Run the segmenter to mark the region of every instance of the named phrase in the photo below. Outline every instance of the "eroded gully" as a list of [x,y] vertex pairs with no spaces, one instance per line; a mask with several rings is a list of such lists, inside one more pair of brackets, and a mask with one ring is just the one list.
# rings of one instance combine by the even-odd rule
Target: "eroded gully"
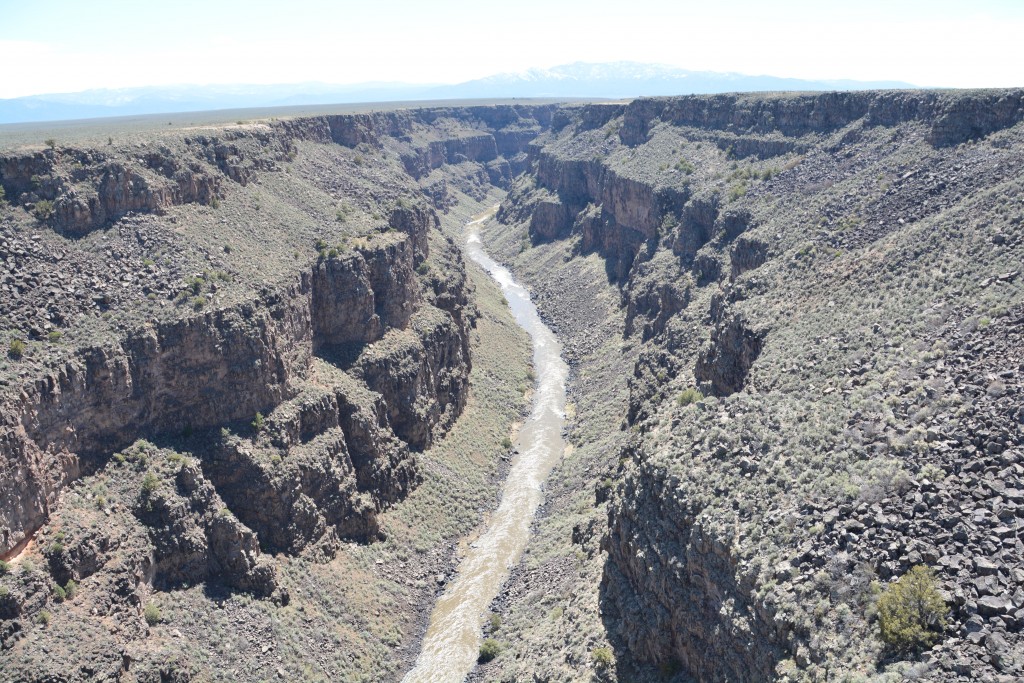
[[562,437],[568,368],[561,356],[561,346],[554,334],[541,320],[526,288],[516,282],[509,271],[490,258],[484,250],[479,233],[480,226],[495,214],[492,208],[466,225],[466,252],[469,258],[486,270],[500,286],[517,323],[528,333],[532,341],[536,388],[532,411],[520,430],[515,444],[517,451],[504,485],[501,502],[484,533],[470,547],[460,563],[456,577],[436,604],[414,668],[404,678],[402,683],[455,683],[463,681],[476,662],[481,642],[481,629],[486,610],[524,550],[529,537],[531,522],[541,499],[541,485],[564,451],[565,443]]

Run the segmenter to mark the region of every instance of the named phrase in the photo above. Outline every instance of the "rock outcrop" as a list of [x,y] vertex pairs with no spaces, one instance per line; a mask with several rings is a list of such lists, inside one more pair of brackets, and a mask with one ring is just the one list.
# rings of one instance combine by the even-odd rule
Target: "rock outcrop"
[[[449,427],[464,406],[469,366],[468,331],[473,321],[464,270],[452,242],[441,240],[431,262],[444,267],[430,269],[430,235],[439,223],[435,211],[421,201],[401,200],[388,210],[388,232],[373,232],[321,253],[310,269],[226,307],[144,323],[104,343],[82,347],[47,366],[4,399],[2,411],[4,463],[0,478],[4,509],[0,523],[0,550],[7,552],[44,523],[64,486],[137,438],[217,427],[269,413],[301,392],[315,354],[324,355],[357,373],[381,396],[376,427],[361,417],[359,457],[366,461],[380,454],[366,442],[395,432],[416,450],[430,446],[435,434]],[[478,162],[494,161],[499,146],[491,132],[470,136],[428,128],[443,112],[375,117],[328,117],[187,138],[176,149],[158,145],[142,157],[121,160],[122,150],[79,150],[64,148],[7,156],[0,160],[0,181],[14,201],[30,208],[40,200],[51,203],[53,214],[39,217],[64,235],[79,238],[132,212],[161,214],[177,206],[224,198],[224,181],[246,186],[257,174],[280,170],[278,162],[294,158],[297,143],[401,145],[389,135],[422,138],[421,130],[431,131],[443,151],[440,163],[458,163],[460,155]],[[381,469],[365,461],[356,467],[339,425],[364,411],[343,400],[319,449],[302,445],[314,461],[346,463],[338,473],[321,472],[332,484],[310,498],[342,506],[323,517],[343,535],[367,539],[374,535],[373,513],[406,493],[415,479],[414,467],[396,461]],[[522,125],[524,116],[546,117],[545,109],[468,110],[461,115],[514,128],[501,138],[502,153],[516,156],[540,129]],[[215,293],[220,272],[198,276],[172,295],[201,307],[205,288]],[[379,495],[368,502],[356,503],[354,480],[379,486]],[[268,542],[268,547],[301,547],[318,533],[310,532],[294,543]],[[280,503],[283,518],[294,518],[296,501]],[[120,305],[105,294],[97,299],[101,308]],[[269,488],[281,492],[291,479],[283,477]],[[41,257],[12,247],[14,257]],[[388,445],[382,452],[393,454],[402,450]],[[305,482],[312,475],[294,474]]]
[[[343,539],[369,541],[379,533],[378,515],[418,483],[417,452],[430,447],[466,406],[473,303],[456,245],[436,234],[437,216],[463,193],[482,200],[495,186],[509,190],[497,216],[509,229],[506,253],[542,281],[547,263],[563,264],[546,300],[573,286],[567,273],[601,262],[624,319],[622,345],[584,333],[568,352],[574,358],[621,352],[635,359],[628,403],[618,402],[624,429],[615,447],[574,471],[572,455],[562,465],[581,486],[548,510],[579,547],[577,567],[565,553],[539,570],[581,577],[562,614],[604,622],[610,654],[589,634],[528,658],[563,658],[534,676],[618,674],[644,681],[675,672],[702,680],[811,680],[868,673],[896,661],[890,674],[1015,680],[1024,673],[1021,520],[1020,289],[1024,93],[1009,91],[780,94],[641,99],[622,104],[434,108],[306,118],[236,127],[131,147],[31,151],[0,155],[0,181],[11,204],[0,217],[4,271],[0,306],[11,354],[0,372],[0,552],[24,547],[33,534],[46,546],[47,570],[31,569],[0,600],[0,640],[9,648],[58,595],[51,581],[92,580],[111,620],[128,623],[118,643],[144,632],[141,610],[149,591],[205,581],[286,601],[270,552],[329,558]],[[882,640],[871,610],[878,591],[922,563],[931,567],[948,612],[923,655]],[[596,303],[578,291],[562,321],[603,324]],[[536,630],[555,618],[529,604]],[[595,491],[596,512],[580,505],[579,491]],[[74,484],[84,476],[106,477],[94,490]],[[586,434],[588,415],[579,415],[573,434]],[[253,240],[266,225],[288,227]]]
[[186,464],[168,483],[142,487],[136,513],[149,530],[154,549],[154,581],[158,588],[205,581],[210,579],[263,596],[270,596],[277,587],[275,567],[260,555],[256,535],[233,516],[223,504],[214,487],[204,476],[197,464]]
[[[1010,532],[1020,521],[1020,405],[1015,400],[1019,359],[1007,356],[1021,304],[1019,174],[1024,168],[1022,92],[1014,91],[788,94],[658,98],[560,112],[531,148],[532,171],[516,181],[497,215],[512,236],[528,230],[537,253],[504,253],[547,292],[560,290],[576,256],[598,252],[619,292],[625,320],[624,353],[638,348],[624,420],[631,442],[592,482],[599,508],[608,502],[599,608],[616,664],[592,662],[600,675],[651,681],[673,671],[700,680],[809,680],[883,670],[940,681],[983,675],[996,682],[1021,676],[1019,539]],[[945,629],[930,628],[931,651],[910,651],[880,636],[873,609],[878,592],[919,564],[930,566],[947,609]],[[587,653],[566,641],[556,653],[514,657],[487,670],[488,677],[586,670]],[[574,517],[574,542],[588,554],[599,531]],[[536,606],[503,602],[521,626],[546,616]],[[564,497],[552,504],[552,527],[569,524]],[[587,574],[563,600],[584,612],[577,597],[596,576]],[[539,264],[558,260],[558,281],[547,282]],[[588,316],[556,307],[563,326]],[[540,547],[530,566],[555,561]],[[581,386],[599,367],[579,367]],[[522,642],[536,642],[547,626],[538,626]],[[587,476],[565,462],[564,477]],[[578,416],[580,434],[592,418]],[[499,249],[516,243],[502,234]]]

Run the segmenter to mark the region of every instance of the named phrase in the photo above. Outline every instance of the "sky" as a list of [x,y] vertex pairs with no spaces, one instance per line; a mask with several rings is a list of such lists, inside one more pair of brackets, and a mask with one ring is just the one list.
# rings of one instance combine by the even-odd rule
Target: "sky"
[[91,89],[180,84],[327,82],[341,84],[370,82],[455,83],[495,74],[576,62],[638,61],[664,64],[689,69],[813,79],[897,80],[932,87],[1024,87],[1024,0],[614,0],[516,0],[500,4],[481,0],[276,0],[168,0],[164,2],[100,0],[0,0],[0,98]]

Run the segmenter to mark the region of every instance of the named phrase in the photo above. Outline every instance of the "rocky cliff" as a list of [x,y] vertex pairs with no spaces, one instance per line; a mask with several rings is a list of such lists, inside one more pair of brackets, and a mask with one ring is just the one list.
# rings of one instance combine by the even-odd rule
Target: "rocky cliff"
[[[5,402],[4,454],[9,454],[3,489],[11,497],[2,524],[3,550],[9,550],[42,522],[64,483],[80,474],[83,456],[101,458],[143,435],[213,427],[268,412],[297,394],[296,383],[308,378],[313,354],[324,354],[345,364],[385,397],[389,424],[417,450],[429,445],[435,425],[449,426],[464,405],[468,364],[467,327],[473,322],[461,264],[445,255],[456,248],[450,241],[439,241],[444,272],[429,272],[429,233],[437,227],[437,214],[420,200],[401,198],[386,210],[387,224],[332,246],[319,238],[316,263],[216,310],[202,310],[218,287],[227,289],[235,274],[207,270],[180,283],[150,283],[141,289],[149,302],[165,294],[188,313],[141,324],[105,344],[82,347],[46,363],[37,378],[8,383],[20,389]],[[232,183],[244,187],[296,157],[300,142],[394,149],[415,180],[444,164],[504,162],[523,156],[526,143],[548,124],[552,107],[489,107],[324,117],[233,129],[143,145],[144,150],[62,148],[9,154],[0,159],[0,182],[8,198],[31,214],[24,229],[10,213],[6,228],[9,269],[4,288],[15,295],[3,311],[14,325],[22,322],[27,298],[42,293],[45,318],[28,336],[66,335],[84,313],[132,308],[121,292],[67,301],[62,290],[79,293],[59,275],[52,290],[38,287],[48,255],[39,245],[40,236],[24,234],[33,218],[73,241],[108,227],[127,214],[161,216],[180,205],[219,203]],[[58,262],[96,255],[96,246],[56,239]],[[158,281],[183,270],[183,264],[144,259],[143,269]],[[98,261],[122,262],[133,257],[102,245]],[[387,190],[405,192],[410,177],[398,173]],[[423,174],[409,167],[409,157],[430,157]],[[91,279],[102,293],[107,286],[98,267]],[[355,207],[345,203],[336,216],[342,223]],[[137,233],[141,246],[146,252],[149,240]],[[349,190],[373,202],[357,186]],[[125,274],[118,285],[135,278]]]
[[[130,666],[114,650],[145,635],[137,626],[151,591],[181,590],[199,582],[288,603],[273,554],[328,561],[346,541],[375,541],[381,534],[377,515],[407,496],[422,480],[416,453],[428,449],[455,424],[467,402],[472,328],[477,316],[461,255],[454,241],[440,234],[438,212],[452,205],[456,193],[510,181],[513,166],[524,163],[526,143],[542,131],[554,107],[483,108],[310,118],[150,136],[136,143],[13,151],[0,155],[0,231],[5,361],[0,362],[0,557],[28,563],[22,577],[3,573],[3,648],[22,653],[6,662],[26,667],[39,646],[25,631],[65,597],[50,595],[49,584],[89,583],[89,601],[130,617],[133,627],[102,639],[104,651],[81,655],[110,676]],[[45,538],[46,569],[31,567],[35,544]]]
[[[56,630],[30,629],[76,581],[87,580],[98,610],[124,625],[94,634],[87,659],[111,678],[132,670],[152,590],[185,590],[194,581],[289,602],[284,578],[314,581],[292,564],[333,557],[345,541],[378,538],[381,511],[408,497],[424,475],[418,464],[466,407],[474,304],[456,244],[436,233],[438,213],[507,188],[492,246],[535,287],[541,308],[567,339],[576,412],[570,431],[574,445],[554,476],[534,547],[497,607],[508,620],[495,632],[509,648],[485,673],[499,679],[795,680],[987,677],[1007,681],[1020,677],[1024,596],[1020,362],[1024,94],[1015,91],[734,95],[636,100],[627,104],[434,108],[250,123],[80,148],[64,145],[6,153],[0,159],[3,318],[1,522],[3,547],[23,561],[34,531],[47,565],[0,578],[0,636],[21,671],[63,668],[31,658]],[[946,611],[928,624],[918,648],[887,639],[879,627],[878,597],[920,564],[931,568]],[[186,666],[146,669],[157,679],[189,676]],[[338,628],[366,633],[373,623],[350,621]],[[313,600],[302,618],[333,609]]]
[[[1012,681],[1021,674],[1023,623],[1018,504],[1022,451],[1018,359],[994,339],[1016,334],[1022,240],[1019,173],[1024,167],[1022,94],[1018,91],[757,95],[643,99],[624,105],[594,105],[558,112],[552,130],[530,144],[531,171],[517,179],[501,208],[494,246],[542,291],[541,304],[562,329],[594,325],[592,305],[566,308],[554,302],[573,270],[586,282],[593,253],[600,255],[625,317],[622,353],[637,352],[623,417],[629,443],[595,475],[592,459],[567,460],[554,477],[591,477],[598,507],[590,520],[579,520],[579,500],[569,491],[552,500],[546,530],[573,524],[573,541],[588,554],[603,527],[606,561],[597,576],[581,564],[581,579],[570,588],[550,580],[579,624],[600,612],[611,650],[603,654],[601,637],[564,641],[549,654],[527,656],[514,643],[537,643],[558,630],[536,606],[507,597],[495,604],[514,625],[501,632],[514,651],[486,676],[684,678],[712,681],[883,679],[903,675],[948,681],[967,674]],[[920,564],[930,567],[947,609],[941,629],[932,624],[924,650],[902,646],[880,632],[876,601],[901,577]],[[555,566],[546,536],[528,566]],[[581,385],[609,361],[588,360],[576,368]],[[586,583],[601,578],[600,600],[583,607]],[[581,433],[597,417],[576,416]],[[530,585],[514,584],[521,595],[538,595]]]

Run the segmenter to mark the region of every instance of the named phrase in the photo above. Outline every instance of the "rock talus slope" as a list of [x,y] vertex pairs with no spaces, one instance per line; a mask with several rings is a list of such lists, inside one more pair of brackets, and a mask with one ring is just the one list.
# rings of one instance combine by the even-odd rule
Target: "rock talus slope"
[[[314,564],[336,556],[353,568],[352,605],[375,574],[359,565],[359,541],[381,538],[384,510],[407,503],[415,520],[417,483],[448,465],[418,466],[466,408],[475,305],[455,243],[436,231],[440,214],[508,192],[488,233],[492,248],[534,288],[540,307],[565,340],[573,364],[570,449],[553,476],[530,551],[495,606],[502,618],[489,627],[507,650],[475,675],[506,680],[1016,680],[1023,674],[1024,582],[1021,362],[1024,93],[1009,91],[739,95],[642,99],[627,104],[460,107],[317,117],[162,134],[134,143],[10,151],[0,159],[3,341],[10,351],[0,370],[2,547],[23,559],[0,582],[4,665],[25,680],[135,677],[140,680],[190,680],[216,670],[149,635],[153,590],[187,595],[191,583],[266,597],[236,619],[286,632],[335,608],[288,594],[320,579]],[[931,568],[945,609],[916,650],[882,638],[878,597],[920,564]],[[41,659],[70,624],[94,634],[73,664]],[[381,633],[385,649],[397,638],[387,626],[344,615],[330,620],[348,632]],[[241,678],[277,676],[267,644]],[[379,676],[385,669],[363,662],[342,666],[347,675]],[[395,549],[394,572],[414,563],[416,549]],[[305,652],[326,676],[336,674],[313,648]],[[241,661],[224,649],[202,661]]]
[[[408,497],[423,479],[418,454],[443,440],[467,405],[474,327],[479,316],[458,246],[439,231],[440,217],[464,190],[482,196],[507,182],[554,107],[486,107],[244,124],[202,131],[160,132],[133,143],[9,150],[0,157],[3,345],[8,354],[0,364],[0,553],[13,564],[1,565],[3,669],[19,680],[104,680],[126,675],[187,680],[203,669],[194,659],[167,667],[146,643],[153,595],[206,583],[212,595],[223,590],[247,592],[284,609],[292,599],[282,582],[283,557],[326,563],[348,543],[382,540],[379,514]],[[105,618],[118,625],[66,662],[39,659],[68,629],[96,627]],[[91,604],[95,624],[74,613]]]
[[[601,535],[604,561],[580,559],[578,581],[549,579],[543,605],[560,604],[555,618],[534,603],[539,588],[515,583],[495,605],[506,623],[496,634],[510,647],[482,676],[556,680],[585,678],[736,680],[1017,680],[1024,672],[1024,595],[1019,491],[1024,485],[1019,326],[1022,309],[1024,109],[1021,91],[849,93],[663,98],[562,110],[530,148],[531,170],[515,181],[492,229],[492,245],[541,292],[541,305],[561,329],[593,324],[588,312],[553,304],[568,269],[586,283],[596,254],[626,313],[621,353],[638,352],[622,417],[628,444],[596,470],[585,440],[553,477],[588,477],[595,492],[590,520],[582,520],[576,492],[554,493],[526,568],[552,568],[565,561],[558,545],[570,540],[588,555]],[[948,611],[916,652],[882,639],[877,598],[912,567],[928,565]],[[585,631],[538,655],[519,651],[517,644],[553,638],[572,605],[572,619]],[[573,382],[590,382],[600,361],[579,362]],[[579,434],[598,419],[580,412],[575,418]],[[598,601],[581,599],[600,582]]]

